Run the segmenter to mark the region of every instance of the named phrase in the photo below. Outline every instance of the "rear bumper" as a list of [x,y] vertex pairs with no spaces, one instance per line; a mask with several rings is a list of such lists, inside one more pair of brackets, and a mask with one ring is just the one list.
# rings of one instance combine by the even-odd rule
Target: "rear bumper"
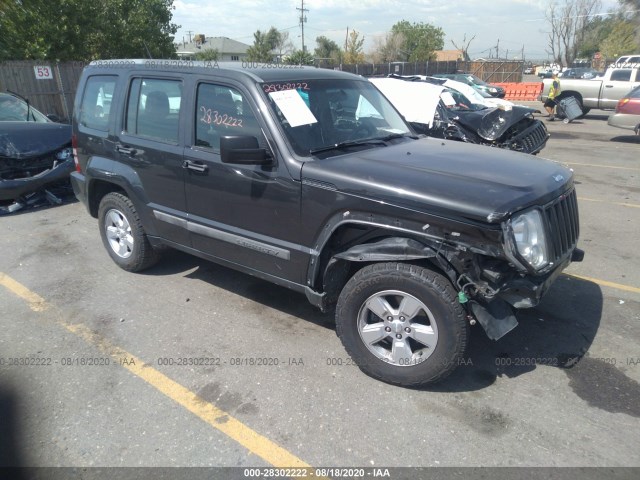
[[640,125],[640,115],[636,115],[620,113],[616,113],[609,116],[608,120],[608,124],[615,127],[632,130],[638,133],[638,128]]
[[90,211],[87,193],[86,182],[86,178],[83,174],[76,171],[73,171],[70,176],[71,183],[73,190],[74,194],[79,201],[84,204],[88,211]]

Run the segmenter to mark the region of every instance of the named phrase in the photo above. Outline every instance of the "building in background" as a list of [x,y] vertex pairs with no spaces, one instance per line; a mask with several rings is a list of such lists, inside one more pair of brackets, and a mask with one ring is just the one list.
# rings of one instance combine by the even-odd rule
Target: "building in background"
[[250,46],[241,42],[225,37],[207,37],[203,34],[196,34],[191,42],[181,42],[176,45],[177,54],[180,58],[193,59],[195,58],[196,53],[208,50],[218,50],[218,61],[239,61],[246,60],[247,55],[247,51]]

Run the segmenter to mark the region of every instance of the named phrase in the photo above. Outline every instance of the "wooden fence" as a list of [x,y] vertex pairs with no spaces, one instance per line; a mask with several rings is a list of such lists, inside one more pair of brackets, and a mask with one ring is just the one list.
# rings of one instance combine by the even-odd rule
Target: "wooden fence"
[[69,121],[72,115],[74,98],[80,76],[85,64],[81,62],[65,62],[61,63],[40,61],[9,61],[0,63],[0,91],[12,91],[28,99],[31,105],[46,114],[55,114],[63,121]]
[[429,75],[448,73],[471,73],[485,81],[491,83],[522,82],[524,66],[523,61],[475,61],[471,62],[459,61],[408,62],[392,62],[376,64],[372,63],[362,64],[333,64],[329,61],[320,61],[317,66],[324,68],[333,68],[365,76],[385,76],[389,74],[406,75]]

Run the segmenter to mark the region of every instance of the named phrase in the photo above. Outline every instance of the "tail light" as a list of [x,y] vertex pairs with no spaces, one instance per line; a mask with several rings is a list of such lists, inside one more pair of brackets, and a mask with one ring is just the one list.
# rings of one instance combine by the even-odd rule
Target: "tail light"
[[617,111],[629,102],[631,100],[628,98],[623,98],[618,101],[618,102],[616,110]]
[[77,172],[82,173],[81,168],[79,162],[77,150],[77,138],[76,134],[72,134],[72,148],[75,166]]

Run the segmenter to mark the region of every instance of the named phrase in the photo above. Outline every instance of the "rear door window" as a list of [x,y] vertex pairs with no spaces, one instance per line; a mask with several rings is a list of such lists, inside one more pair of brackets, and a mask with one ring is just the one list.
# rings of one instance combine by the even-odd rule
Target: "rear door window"
[[127,107],[127,118],[125,127],[127,134],[151,138],[168,143],[177,144],[179,131],[179,120],[182,98],[182,84],[179,80],[137,78],[132,81]]

